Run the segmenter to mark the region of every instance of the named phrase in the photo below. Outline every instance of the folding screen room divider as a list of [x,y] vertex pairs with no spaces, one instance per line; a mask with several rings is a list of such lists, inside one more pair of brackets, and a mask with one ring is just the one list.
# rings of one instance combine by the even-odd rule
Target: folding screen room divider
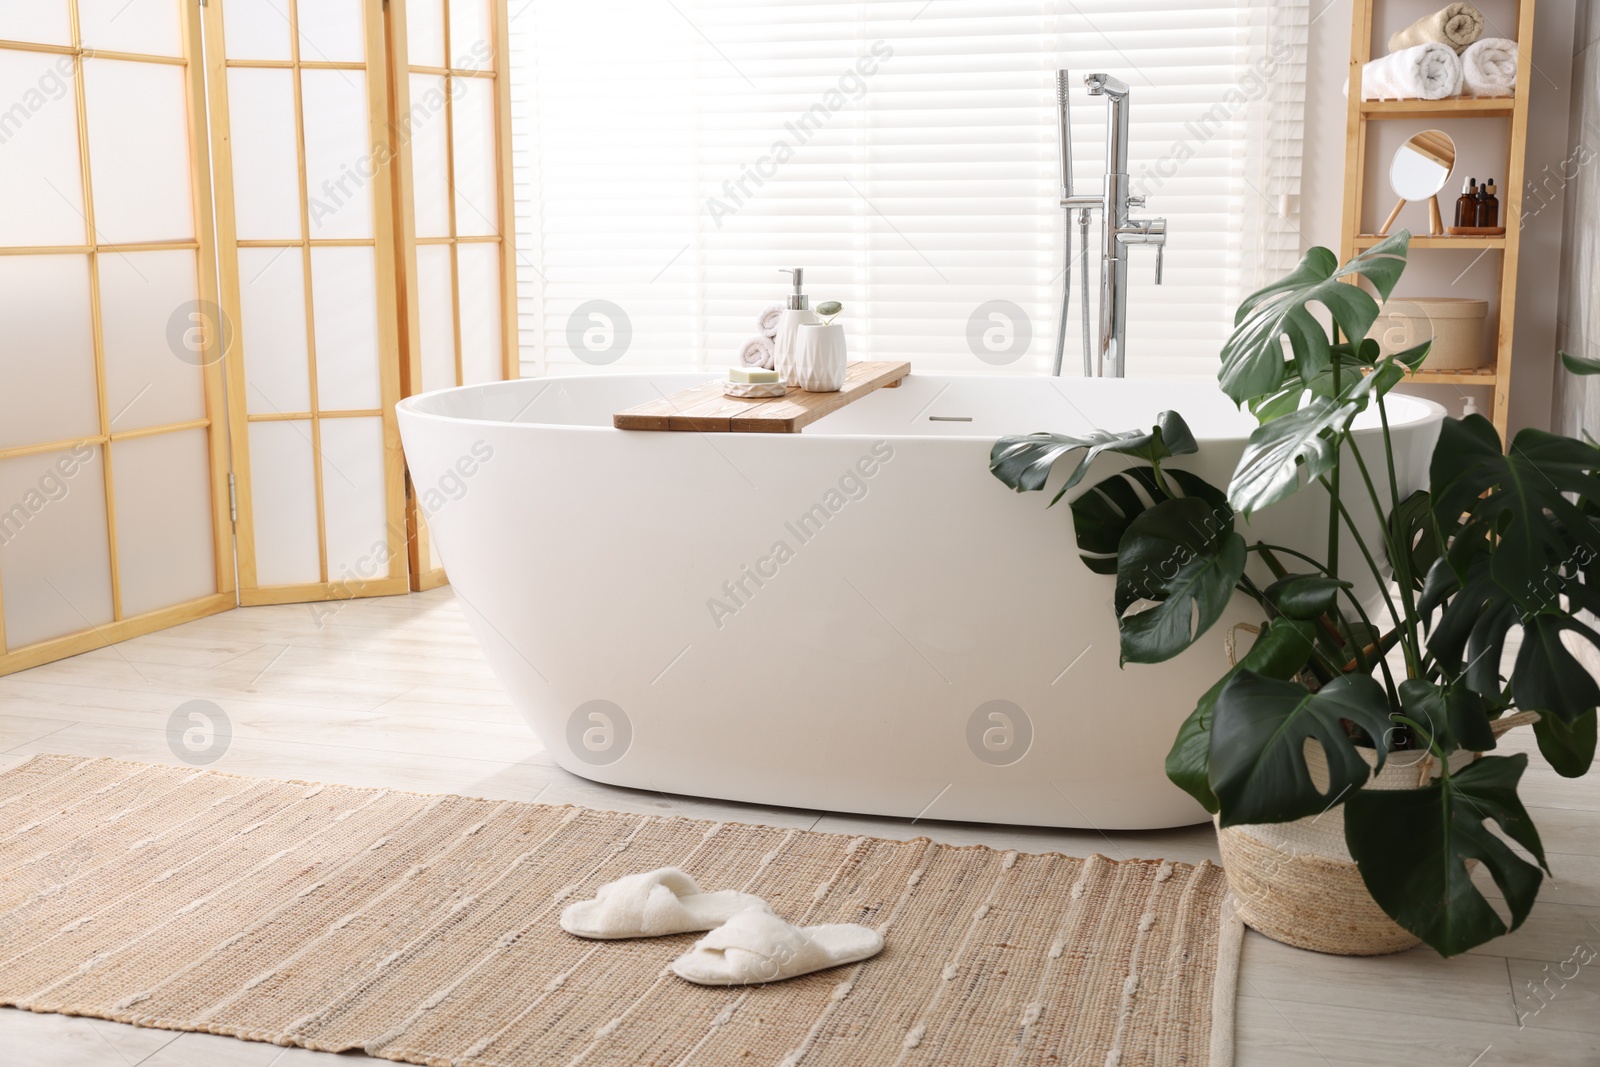
[[499,0],[36,0],[0,6],[0,438],[0,675],[233,607],[396,593],[444,581],[403,469],[393,405],[404,394],[515,375],[505,4]]

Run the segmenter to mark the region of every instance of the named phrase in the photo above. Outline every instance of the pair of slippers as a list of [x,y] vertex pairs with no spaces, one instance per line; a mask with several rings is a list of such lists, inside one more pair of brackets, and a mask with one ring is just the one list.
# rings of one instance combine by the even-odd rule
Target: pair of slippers
[[705,893],[686,872],[670,867],[622,878],[600,887],[593,899],[570,904],[559,917],[563,930],[576,936],[594,939],[620,939],[712,931],[671,963],[672,972],[693,983],[714,986],[748,985],[778,981],[873,957],[884,948],[883,936],[875,930],[857,924],[831,924],[797,927],[776,915],[761,897],[730,890]]

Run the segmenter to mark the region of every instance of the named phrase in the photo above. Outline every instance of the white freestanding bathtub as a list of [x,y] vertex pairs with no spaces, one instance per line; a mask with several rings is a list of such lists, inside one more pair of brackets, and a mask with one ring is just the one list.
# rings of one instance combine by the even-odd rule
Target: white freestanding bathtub
[[[1217,629],[1169,664],[1120,668],[1110,578],[1089,572],[1075,552],[1070,510],[1042,493],[1013,494],[986,470],[994,438],[1011,433],[1148,427],[1162,409],[1179,410],[1200,440],[1200,452],[1172,462],[1224,487],[1253,425],[1209,382],[914,375],[792,435],[616,431],[612,413],[708,379],[707,373],[536,379],[452,389],[403,401],[398,416],[414,484],[459,600],[501,680],[560,766],[585,777],[622,786],[774,805],[898,816],[1108,829],[1176,826],[1204,819],[1203,810],[1164,778],[1163,761],[1178,725],[1226,666],[1223,631],[1234,620],[1259,621],[1259,610],[1241,595]],[[1422,485],[1443,410],[1430,402],[1397,396],[1390,398],[1402,496]],[[1260,514],[1243,532],[1325,556],[1326,513],[1317,490]],[[1369,462],[1381,463],[1374,420],[1358,437]],[[1124,464],[1109,456],[1082,482],[1084,489]]]

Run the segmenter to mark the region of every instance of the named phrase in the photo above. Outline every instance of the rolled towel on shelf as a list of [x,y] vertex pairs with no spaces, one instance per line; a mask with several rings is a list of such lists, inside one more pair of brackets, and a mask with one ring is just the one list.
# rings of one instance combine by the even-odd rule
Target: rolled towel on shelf
[[782,305],[775,304],[768,307],[761,312],[758,321],[758,332],[769,338],[775,338],[778,331],[779,320],[784,309]]
[[1362,71],[1362,97],[1369,100],[1392,99],[1418,99],[1435,100],[1457,95],[1461,91],[1463,79],[1461,59],[1450,46],[1438,43],[1427,43],[1402,50],[1366,63]]
[[1481,38],[1485,22],[1481,13],[1469,3],[1454,3],[1419,20],[1389,37],[1388,46],[1392,53],[1427,43],[1440,43],[1452,47],[1458,54]]
[[773,338],[759,335],[748,339],[743,343],[739,355],[739,363],[745,366],[761,367],[767,369],[775,369],[775,350]]
[[1484,38],[1471,45],[1462,55],[1463,83],[1465,94],[1476,97],[1504,97],[1514,95],[1518,70],[1517,42],[1503,38]]

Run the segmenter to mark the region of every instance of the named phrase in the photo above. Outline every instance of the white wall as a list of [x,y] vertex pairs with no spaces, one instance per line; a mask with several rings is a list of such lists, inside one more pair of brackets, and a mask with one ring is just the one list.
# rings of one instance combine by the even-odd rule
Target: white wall
[[[1524,198],[1510,418],[1512,432],[1523,426],[1549,427],[1554,376],[1564,194],[1561,165],[1570,155],[1568,123],[1576,0],[1538,0],[1533,71],[1521,73],[1521,82],[1532,89]],[[1313,1],[1307,75],[1306,134],[1301,210],[1303,243],[1339,249],[1340,240],[1347,110],[1342,88],[1349,74],[1351,0]],[[1447,214],[1465,176],[1499,178],[1503,204],[1516,194],[1504,188],[1506,119],[1459,119],[1437,123],[1403,120],[1376,123],[1369,144],[1366,228],[1375,229],[1394,202],[1386,181],[1389,156],[1407,136],[1431,126],[1444,129],[1457,141],[1460,164],[1440,204]],[[1494,324],[1498,253],[1416,249],[1398,293],[1405,295],[1466,296],[1490,299],[1490,331]],[[1382,55],[1389,34],[1440,6],[1440,0],[1378,0],[1373,52]],[[1459,412],[1469,391],[1484,414],[1490,411],[1490,390],[1441,386],[1407,386]],[[1515,0],[1478,0],[1489,24],[1486,35],[1515,37]],[[1425,208],[1411,204],[1397,223],[1417,232],[1426,232]]]

